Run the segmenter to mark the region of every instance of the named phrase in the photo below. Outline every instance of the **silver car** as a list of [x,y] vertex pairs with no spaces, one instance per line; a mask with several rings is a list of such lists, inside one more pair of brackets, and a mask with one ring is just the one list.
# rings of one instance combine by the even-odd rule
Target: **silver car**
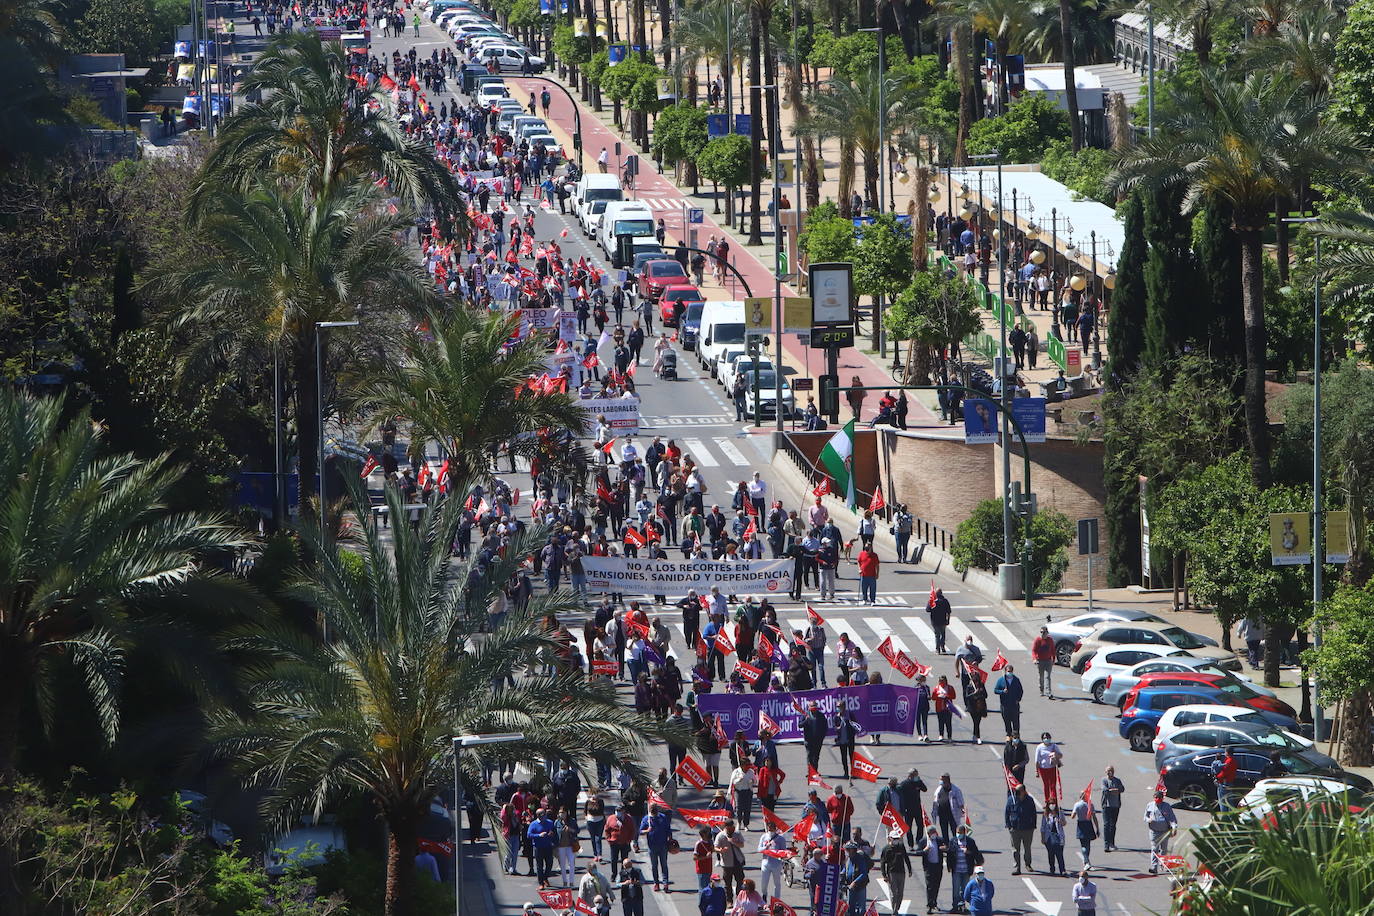
[[1165,672],[1213,674],[1243,684],[1254,692],[1265,696],[1274,697],[1274,692],[1218,665],[1213,658],[1171,656],[1142,661],[1133,666],[1111,674],[1103,688],[1100,698],[1094,690],[1094,698],[1099,702],[1121,708],[1127,695],[1139,682],[1144,675]]
[[[1338,770],[1339,766],[1335,760],[1312,749],[1309,743],[1271,722],[1237,721],[1233,722],[1213,722],[1181,727],[1154,738],[1155,767],[1158,771],[1173,758],[1205,748],[1235,745],[1260,745],[1284,752],[1307,751],[1313,761]],[[1274,716],[1276,720],[1289,721],[1282,717]]]
[[1161,618],[1147,612],[1133,609],[1111,609],[1099,608],[1092,611],[1056,621],[1048,620],[1046,624],[1049,636],[1054,640],[1057,665],[1068,666],[1073,652],[1073,647],[1078,640],[1087,635],[1101,623],[1109,621],[1131,621],[1144,620],[1156,622],[1164,622]]

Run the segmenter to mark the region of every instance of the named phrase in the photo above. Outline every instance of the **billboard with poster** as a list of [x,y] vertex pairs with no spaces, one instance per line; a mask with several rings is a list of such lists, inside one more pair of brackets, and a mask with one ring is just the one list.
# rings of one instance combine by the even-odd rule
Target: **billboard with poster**
[[967,398],[963,401],[965,436],[965,444],[985,444],[998,442],[999,436],[997,407],[991,399]]
[[786,297],[783,301],[784,327],[784,332],[791,334],[807,334],[811,331],[812,309],[812,301],[810,297]]
[[745,329],[746,335],[764,335],[772,333],[774,326],[773,311],[774,299],[766,297],[751,297],[744,300]]
[[1292,512],[1288,513],[1274,513],[1269,516],[1270,533],[1271,565],[1301,565],[1311,562],[1311,539],[1309,514],[1305,512]]
[[1324,511],[1323,545],[1326,563],[1337,564],[1350,562],[1351,546],[1349,512],[1345,510]]
[[818,327],[849,324],[853,324],[853,289],[852,264],[848,262],[813,263],[808,268],[810,290],[812,294],[812,327]]

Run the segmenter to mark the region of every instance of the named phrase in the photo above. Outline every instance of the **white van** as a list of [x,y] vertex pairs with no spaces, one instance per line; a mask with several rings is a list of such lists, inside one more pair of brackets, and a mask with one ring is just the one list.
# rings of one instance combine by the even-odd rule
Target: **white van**
[[619,178],[616,175],[584,172],[573,187],[572,195],[574,212],[583,219],[582,209],[592,201],[619,201],[625,199]]
[[614,257],[617,244],[617,236],[626,234],[636,237],[636,244],[645,239],[657,243],[655,236],[655,220],[653,211],[643,202],[619,200],[608,204],[603,214],[597,238],[601,248],[609,256]]
[[702,367],[715,377],[720,367],[722,358],[728,350],[743,351],[745,337],[745,321],[744,302],[737,301],[707,301],[703,308],[698,336],[697,355]]

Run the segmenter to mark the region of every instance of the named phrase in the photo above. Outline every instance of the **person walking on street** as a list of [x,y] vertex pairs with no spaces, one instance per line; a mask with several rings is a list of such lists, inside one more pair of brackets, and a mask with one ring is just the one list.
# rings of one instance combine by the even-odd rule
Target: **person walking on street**
[[938,906],[938,895],[943,874],[943,866],[948,850],[948,844],[945,838],[940,836],[935,826],[928,826],[917,851],[922,861],[925,878],[928,914],[935,913]]
[[733,898],[744,880],[745,860],[743,835],[737,831],[735,822],[731,819],[727,819],[721,831],[715,836],[714,847],[724,880],[727,896]]
[[1029,761],[1029,753],[1027,747],[1021,740],[1018,733],[1008,733],[1006,743],[1004,747],[1002,760],[1005,772],[1010,775],[1016,783],[1024,783],[1026,771]]
[[846,399],[851,409],[852,413],[853,419],[857,420],[862,410],[866,394],[862,387],[862,381],[858,375],[853,375],[851,381],[851,388],[846,394]]
[[535,856],[537,871],[537,879],[540,887],[546,887],[549,879],[554,870],[553,865],[554,848],[557,838],[557,830],[554,822],[549,819],[545,810],[541,808],[537,812],[527,831]]
[[964,887],[963,900],[968,912],[974,916],[990,916],[993,912],[993,901],[995,890],[993,882],[986,877],[984,866],[979,865],[975,867],[973,876]]
[[721,885],[721,874],[710,874],[706,884],[700,889],[698,897],[698,906],[699,916],[725,916],[726,911],[727,897],[725,890]]
[[1007,798],[1004,814],[1004,823],[1010,835],[1014,859],[1013,875],[1020,875],[1023,869],[1033,872],[1031,849],[1031,845],[1038,821],[1038,814],[1034,800],[1023,783],[1018,783],[1016,791]]
[[609,156],[607,148],[604,146],[598,155],[596,161],[600,173],[607,173],[608,168]]
[[[775,825],[769,824],[765,828],[758,844],[757,849],[761,857],[760,864],[760,892],[765,900],[781,896],[783,869],[783,860],[765,853],[770,852],[781,852],[790,848],[790,837],[777,829]],[[770,884],[773,892],[770,898],[769,892]]]
[[994,692],[1000,699],[1000,712],[1004,722],[1005,733],[1009,735],[1019,734],[1020,718],[1020,707],[1024,691],[1020,678],[1014,674],[1014,665],[1008,664],[994,686]]
[[1079,798],[1072,810],[1075,826],[1076,837],[1079,843],[1084,869],[1091,868],[1091,851],[1092,843],[1100,834],[1100,829],[1096,813],[1091,803],[1089,789],[1088,798]]
[[858,563],[860,578],[861,601],[869,605],[876,604],[876,589],[879,572],[880,562],[870,543],[863,548],[858,557]]
[[843,776],[846,780],[851,778],[851,768],[857,737],[857,727],[851,711],[846,704],[841,704],[833,723],[835,734],[835,744],[841,759]]
[[1049,732],[1042,732],[1041,743],[1036,747],[1034,756],[1037,773],[1043,785],[1044,797],[1045,801],[1056,800],[1060,797],[1060,785],[1059,770],[1063,762],[1063,755],[1061,749],[1053,740]]
[[668,852],[673,836],[670,814],[655,804],[642,819],[639,828],[639,833],[646,839],[655,891],[670,884],[668,866]]
[[1100,783],[1100,805],[1103,816],[1103,830],[1104,852],[1116,851],[1116,830],[1121,808],[1121,804],[1124,793],[1124,784],[1115,774],[1114,766],[1106,766],[1105,774]]
[[809,704],[808,714],[800,724],[806,750],[808,768],[819,769],[819,758],[824,742],[829,730],[829,724],[824,714],[820,712],[818,704],[813,701]]
[[967,823],[960,823],[953,838],[949,842],[947,857],[947,867],[951,877],[952,907],[956,912],[963,911],[965,907],[964,891],[975,870],[982,867],[984,859],[976,841],[969,835]]
[[1045,847],[1051,876],[1058,875],[1067,875],[1064,859],[1065,833],[1065,820],[1055,801],[1051,800],[1046,804],[1040,820],[1040,834],[1042,843]]
[[900,801],[898,807],[903,817],[912,828],[907,836],[908,848],[914,848],[918,838],[915,826],[923,820],[922,793],[928,791],[927,786],[920,777],[917,769],[912,768],[906,778],[899,783],[897,790]]
[[1098,890],[1097,886],[1090,878],[1089,869],[1085,867],[1079,874],[1079,880],[1072,889],[1072,898],[1076,906],[1079,916],[1095,916]]
[[622,904],[622,916],[644,916],[644,876],[641,870],[634,864],[628,856],[623,859],[620,875],[619,887]]
[[1056,649],[1053,639],[1049,636],[1048,628],[1042,626],[1039,634],[1033,642],[1031,649],[1038,673],[1040,696],[1052,698],[1052,674],[1056,658]]
[[889,886],[891,910],[894,914],[900,912],[905,898],[905,879],[913,873],[909,854],[903,843],[903,832],[899,829],[894,829],[889,833],[888,842],[881,852],[879,861],[882,876]]
[[944,595],[942,589],[936,589],[934,600],[927,607],[935,637],[937,655],[947,654],[946,645],[946,629],[951,621],[952,611],[949,601]]
[[951,781],[951,775],[947,772],[941,775],[940,784],[935,791],[933,803],[934,812],[938,822],[942,839],[948,840],[958,824],[964,824],[965,800],[961,789]]
[[934,709],[937,719],[937,728],[942,741],[947,742],[952,741],[952,725],[953,709],[956,694],[953,686],[948,683],[947,676],[940,675],[937,683],[931,693]]
[[1157,874],[1163,866],[1162,858],[1169,853],[1170,841],[1177,829],[1178,821],[1172,806],[1166,801],[1163,791],[1156,790],[1153,799],[1145,808],[1144,819],[1150,834],[1151,847],[1150,874]]

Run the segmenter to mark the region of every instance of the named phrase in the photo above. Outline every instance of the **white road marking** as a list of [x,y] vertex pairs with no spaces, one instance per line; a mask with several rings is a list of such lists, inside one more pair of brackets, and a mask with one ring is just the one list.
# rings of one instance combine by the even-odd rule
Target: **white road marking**
[[1009,628],[1000,621],[994,618],[986,616],[973,617],[974,621],[983,625],[1000,641],[1002,647],[1009,650],[1026,651],[1026,647]]
[[[786,622],[789,627],[795,630],[800,630],[804,635],[808,624],[804,619],[789,619]],[[834,654],[828,643],[823,654],[830,655]]]
[[974,642],[978,644],[978,640],[971,629],[963,622],[956,618],[951,618],[949,629],[954,635],[957,643],[962,644],[968,636],[974,636]]
[[720,464],[707,449],[704,443],[699,439],[686,439],[682,442],[687,453],[697,465],[708,467],[716,467]]
[[934,631],[926,621],[917,617],[903,617],[902,621],[924,645],[927,650],[934,651],[936,647],[936,643]]
[[749,466],[750,462],[738,448],[726,438],[716,437],[713,440],[718,449],[734,464],[738,466]]
[[886,621],[881,618],[865,617],[864,622],[877,634],[879,646],[885,638],[891,638],[894,651],[909,652],[908,648],[901,638],[895,635]]

